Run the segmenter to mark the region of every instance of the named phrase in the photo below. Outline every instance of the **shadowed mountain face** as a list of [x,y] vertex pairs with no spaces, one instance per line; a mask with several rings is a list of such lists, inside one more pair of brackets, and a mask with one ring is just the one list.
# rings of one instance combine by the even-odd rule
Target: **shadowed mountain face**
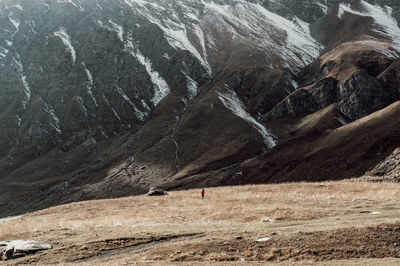
[[[245,0],[177,0],[171,1],[137,0],[5,0],[0,3],[0,157],[0,216],[25,212],[57,204],[80,200],[138,194],[155,185],[171,188],[180,188],[212,185],[301,180],[320,180],[344,178],[380,172],[378,165],[392,154],[399,144],[397,105],[390,105],[399,100],[400,3],[391,0],[351,1],[307,0],[297,1]],[[390,176],[396,178],[396,168],[390,169]]]

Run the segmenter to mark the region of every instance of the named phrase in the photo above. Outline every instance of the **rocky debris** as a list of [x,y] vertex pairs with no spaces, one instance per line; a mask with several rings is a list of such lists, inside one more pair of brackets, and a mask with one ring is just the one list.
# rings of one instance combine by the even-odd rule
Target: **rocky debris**
[[146,195],[147,196],[159,196],[168,195],[168,192],[162,190],[162,189],[155,187],[151,187],[149,191]]
[[52,249],[52,246],[48,244],[42,243],[36,241],[26,240],[12,240],[14,241],[10,241],[0,242],[0,256],[1,260],[6,260],[13,259],[26,256],[26,255],[33,254],[39,251],[44,250]]
[[[390,176],[398,178],[400,171],[400,148],[396,148],[390,155],[375,167],[369,171],[368,170],[367,175],[376,176]],[[377,147],[376,151],[378,156],[379,154],[377,153],[381,153],[380,149],[378,149],[382,147]]]

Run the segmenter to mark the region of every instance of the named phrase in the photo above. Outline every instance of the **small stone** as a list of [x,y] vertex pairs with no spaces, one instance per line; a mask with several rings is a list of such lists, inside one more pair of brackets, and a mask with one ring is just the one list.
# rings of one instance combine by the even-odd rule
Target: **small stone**
[[260,238],[255,241],[257,242],[265,242],[270,240],[272,238],[270,237],[262,237],[264,238]]
[[244,238],[241,236],[235,236],[235,239],[238,240],[242,240]]

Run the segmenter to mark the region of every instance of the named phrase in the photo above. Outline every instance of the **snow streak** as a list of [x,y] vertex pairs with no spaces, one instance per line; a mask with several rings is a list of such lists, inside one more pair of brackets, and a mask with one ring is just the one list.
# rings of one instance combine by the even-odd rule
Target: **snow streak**
[[[274,55],[278,54],[289,62],[289,67],[300,67],[309,63],[319,55],[323,48],[310,34],[309,25],[296,17],[290,20],[269,11],[258,3],[242,0],[233,0],[224,5],[222,1],[202,0],[181,0],[156,2],[149,0],[123,0],[129,5],[133,11],[142,15],[152,23],[157,25],[163,32],[164,36],[175,49],[189,51],[203,67],[208,75],[212,76],[212,70],[209,59],[210,50],[225,46],[226,42],[230,43],[229,37],[233,43],[255,48],[259,51],[267,54],[272,50]],[[326,12],[327,6],[320,5],[321,9]],[[176,6],[181,7],[178,12]]]
[[70,53],[73,65],[75,64],[76,60],[76,53],[74,48],[71,43],[71,39],[69,35],[67,33],[65,28],[61,27],[60,27],[58,31],[54,32],[54,35],[60,38],[66,47],[69,52]]
[[122,26],[113,22],[112,20],[107,21],[110,23],[111,27],[112,30],[116,32],[118,37],[121,42],[125,41],[123,39],[124,30]]
[[82,62],[82,66],[83,66],[88,80],[86,88],[87,88],[87,93],[90,98],[94,103],[96,107],[100,107],[99,106],[95,97],[93,93],[93,85],[94,87],[93,77],[91,73],[87,68],[84,62]]
[[246,121],[254,128],[258,131],[263,138],[265,144],[268,149],[275,147],[277,143],[272,134],[260,123],[255,119],[244,109],[247,109],[235,92],[226,85],[226,92],[218,92],[218,97],[223,104],[227,109],[231,110],[233,114],[241,118]]
[[339,5],[338,16],[340,18],[342,18],[345,12],[360,16],[370,17],[373,18],[377,27],[375,30],[378,33],[382,34],[392,40],[394,45],[396,49],[400,50],[400,28],[399,28],[396,20],[392,17],[393,9],[387,6],[382,7],[377,5],[373,5],[363,0],[361,0],[362,11],[352,9],[350,4],[346,4],[342,3]]
[[170,93],[170,89],[166,81],[162,78],[158,72],[153,69],[151,61],[149,59],[142,55],[140,51],[133,44],[133,39],[131,35],[132,34],[128,34],[127,40],[125,44],[125,50],[129,52],[133,56],[143,65],[150,76],[154,89],[154,95],[152,99],[154,106],[158,105],[161,101],[163,99]]
[[122,88],[118,87],[117,86],[117,90],[118,92],[121,96],[133,109],[135,113],[137,118],[141,121],[144,121],[148,114],[145,112],[140,111],[126,94],[123,90]]
[[26,106],[29,101],[30,101],[31,97],[31,92],[30,87],[25,74],[24,71],[23,67],[19,54],[16,54],[16,58],[14,58],[14,61],[16,65],[16,69],[21,79],[24,89],[24,96],[25,96],[21,103],[22,103],[23,110],[24,109],[26,109]]
[[55,129],[58,134],[61,134],[60,124],[60,120],[59,119],[56,115],[54,110],[51,106],[46,103],[45,104],[45,112],[48,113],[51,117],[54,123],[50,122],[50,125]]

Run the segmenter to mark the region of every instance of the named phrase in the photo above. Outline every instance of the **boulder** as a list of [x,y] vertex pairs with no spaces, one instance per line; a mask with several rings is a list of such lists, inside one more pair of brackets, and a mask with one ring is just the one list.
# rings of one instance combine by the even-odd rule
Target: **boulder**
[[159,188],[155,187],[151,187],[149,191],[146,195],[147,196],[160,196],[167,195],[169,194],[165,191]]
[[52,247],[51,245],[35,241],[27,240],[29,241],[23,240],[12,240],[14,241],[10,241],[0,242],[0,256],[2,260],[14,259],[15,258],[22,257],[27,255],[36,253],[38,251],[51,249]]

